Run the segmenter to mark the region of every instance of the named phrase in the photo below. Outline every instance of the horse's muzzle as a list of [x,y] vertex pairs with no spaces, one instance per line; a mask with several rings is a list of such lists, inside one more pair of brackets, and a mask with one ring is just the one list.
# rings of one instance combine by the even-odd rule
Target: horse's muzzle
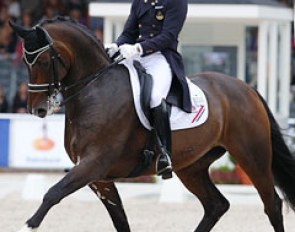
[[44,118],[47,114],[47,110],[43,109],[38,109],[37,112],[37,116],[41,118]]
[[41,108],[36,108],[38,109],[34,109],[31,111],[31,115],[32,114],[36,116],[41,118],[45,118],[47,115],[47,109]]

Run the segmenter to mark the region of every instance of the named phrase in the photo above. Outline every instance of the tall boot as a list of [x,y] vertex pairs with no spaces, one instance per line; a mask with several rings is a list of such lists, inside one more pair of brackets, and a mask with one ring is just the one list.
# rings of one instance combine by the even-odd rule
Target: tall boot
[[172,173],[171,150],[171,130],[170,125],[169,114],[167,109],[167,105],[165,101],[166,100],[162,100],[161,105],[152,109],[152,113],[153,125],[155,129],[158,139],[158,144],[160,149],[160,153],[157,159],[156,169],[157,175],[161,175],[163,179],[167,179],[172,177]]

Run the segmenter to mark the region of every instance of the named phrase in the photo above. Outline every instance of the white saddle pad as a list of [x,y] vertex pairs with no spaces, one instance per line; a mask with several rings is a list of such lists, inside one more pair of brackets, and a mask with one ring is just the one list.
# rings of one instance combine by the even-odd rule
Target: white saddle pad
[[[200,88],[193,83],[187,78],[189,88],[191,97],[192,107],[192,113],[187,113],[178,108],[179,107],[172,106],[170,121],[172,130],[176,130],[192,128],[199,126],[206,122],[209,114],[208,109],[208,103],[204,93]],[[132,61],[125,60],[121,63],[126,66],[129,71],[131,84],[132,85],[133,97],[136,111],[141,123],[146,129],[151,130],[152,128],[149,122],[145,116],[140,103],[140,85],[137,72],[133,65]],[[166,97],[167,96],[162,96],[161,99]]]

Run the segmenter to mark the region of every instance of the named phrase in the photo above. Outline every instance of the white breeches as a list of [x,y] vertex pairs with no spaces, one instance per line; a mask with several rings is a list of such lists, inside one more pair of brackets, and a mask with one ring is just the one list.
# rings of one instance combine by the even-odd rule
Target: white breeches
[[170,66],[167,61],[165,57],[159,52],[157,52],[150,55],[143,57],[136,57],[135,59],[139,61],[146,70],[147,73],[151,74],[153,81],[153,85],[151,97],[150,107],[152,108],[156,107],[160,105],[163,98],[166,98],[170,89],[172,81],[172,72]]

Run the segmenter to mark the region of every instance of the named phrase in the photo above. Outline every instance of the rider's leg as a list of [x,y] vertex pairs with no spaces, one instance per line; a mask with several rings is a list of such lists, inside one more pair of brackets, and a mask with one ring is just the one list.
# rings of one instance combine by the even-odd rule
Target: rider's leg
[[153,126],[155,127],[157,136],[160,140],[160,153],[157,160],[157,168],[156,166],[157,175],[162,175],[163,180],[164,179],[171,178],[172,176],[172,172],[171,151],[171,132],[169,116],[166,103],[164,99],[160,106],[156,107],[152,109],[152,116]]
[[159,52],[147,56],[139,58],[139,60],[143,67],[146,69],[147,73],[151,74],[153,81],[153,86],[150,106],[152,110],[153,126],[154,126],[163,146],[163,148],[157,160],[157,175],[163,175],[163,178],[167,178],[171,177],[172,166],[171,161],[171,133],[169,117],[166,107],[165,102],[162,105],[162,99],[167,97],[169,91],[171,86],[172,80],[172,74],[171,69],[165,57]]

